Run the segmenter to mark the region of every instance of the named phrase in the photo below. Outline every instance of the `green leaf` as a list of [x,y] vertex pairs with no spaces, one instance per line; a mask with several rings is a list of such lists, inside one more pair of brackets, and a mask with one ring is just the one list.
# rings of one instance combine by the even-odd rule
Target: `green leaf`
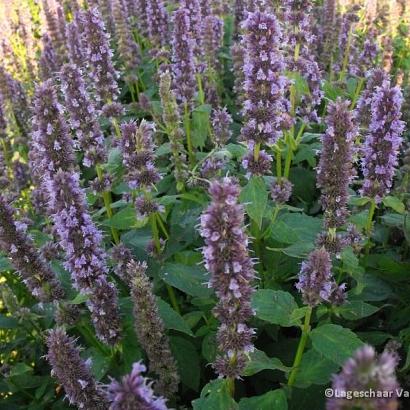
[[333,310],[347,320],[357,320],[366,317],[370,316],[379,310],[379,307],[371,305],[363,301],[359,300],[351,300],[338,307]]
[[348,358],[352,356],[355,351],[363,345],[363,342],[351,330],[338,325],[330,324],[325,324],[311,331],[310,336],[312,343],[314,349],[328,359],[341,366]]
[[91,358],[91,371],[94,376],[98,381],[102,379],[107,373],[109,369],[110,365],[110,360],[101,353],[101,351],[93,347],[91,347],[85,351],[83,355],[85,359]]
[[176,288],[189,295],[202,298],[208,297],[212,295],[212,290],[208,288],[206,284],[209,280],[208,274],[201,266],[186,266],[181,264],[169,263],[164,265],[164,266],[160,272],[160,277],[166,283]]
[[398,198],[393,196],[386,196],[383,200],[383,204],[387,207],[388,207],[400,214],[404,214],[405,212],[405,206],[402,201]]
[[190,328],[183,318],[167,303],[161,299],[162,298],[157,297],[157,304],[159,311],[160,315],[164,322],[166,328],[176,330],[186,334],[190,336],[194,336]]
[[194,345],[189,341],[181,337],[170,337],[171,348],[174,356],[177,362],[177,364],[182,383],[193,390],[197,391],[199,387],[200,375],[200,359]]
[[203,338],[202,345],[202,355],[208,363],[213,363],[217,355],[216,334],[217,333],[213,331],[209,333]]
[[259,228],[261,227],[263,217],[268,200],[268,193],[263,178],[254,176],[250,179],[248,183],[242,190],[240,195],[240,199],[241,203],[244,203],[246,207],[246,211],[251,219],[255,221]]
[[194,148],[202,148],[205,146],[208,135],[211,106],[206,104],[198,107],[192,112],[192,144]]
[[85,295],[87,294],[78,293],[75,297],[75,298],[68,303],[76,305],[84,303],[89,299],[89,296]]
[[238,404],[233,400],[231,396],[225,379],[216,379],[205,385],[201,392],[200,398],[195,400],[192,402],[193,410],[238,410]]
[[132,227],[136,225],[137,222],[136,217],[136,212],[134,207],[129,206],[112,215],[112,218],[104,220],[102,223],[103,225],[115,228],[119,230],[128,230]]
[[291,369],[285,366],[279,359],[275,358],[271,358],[267,356],[264,352],[257,349],[250,354],[250,360],[247,365],[244,371],[244,376],[251,376],[255,374],[264,370],[279,370],[285,372],[289,372]]
[[0,256],[0,272],[6,271],[8,270],[12,270],[13,268],[8,258],[4,256]]
[[300,320],[295,320],[292,315],[294,311],[298,309],[298,306],[291,294],[287,292],[279,290],[277,291],[269,289],[260,289],[253,294],[252,301],[252,306],[256,313],[257,317],[270,323],[286,327],[295,326],[300,324]]
[[336,363],[327,359],[320,353],[312,349],[305,353],[304,354],[295,380],[296,385],[306,387],[315,384],[321,385],[326,384],[329,382],[331,374],[336,373],[339,367]]
[[270,391],[262,395],[249,398],[243,398],[239,403],[239,409],[242,410],[287,410],[288,408],[286,395],[283,389],[281,389]]
[[115,148],[111,149],[108,155],[108,161],[107,168],[111,175],[116,173],[118,169],[122,167],[122,154],[120,149],[118,148]]

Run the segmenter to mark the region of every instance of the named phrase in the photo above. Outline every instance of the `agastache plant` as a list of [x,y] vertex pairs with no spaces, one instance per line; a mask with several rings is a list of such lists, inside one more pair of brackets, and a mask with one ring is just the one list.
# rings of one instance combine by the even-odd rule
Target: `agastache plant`
[[[385,409],[394,410],[399,408],[398,395],[400,388],[396,375],[396,368],[400,359],[395,352],[390,352],[386,350],[379,355],[371,345],[364,345],[355,352],[352,357],[346,361],[340,373],[333,376],[332,388],[335,393],[335,397],[328,399],[326,405],[326,410],[344,410],[360,408],[366,409],[385,410]],[[348,392],[370,392],[368,391],[383,392],[383,396],[378,394],[359,397],[354,396],[349,398],[343,397],[343,393]]]
[[219,353],[213,366],[220,377],[227,377],[233,384],[233,380],[240,377],[248,361],[248,354],[254,350],[252,341],[253,331],[246,323],[253,315],[250,298],[253,292],[252,283],[255,277],[254,264],[249,254],[248,245],[249,241],[244,228],[244,210],[242,205],[238,204],[238,199],[240,192],[239,184],[233,179],[227,177],[219,181],[212,181],[209,190],[212,202],[201,216],[200,233],[206,242],[202,251],[206,269],[212,274],[209,286],[215,290],[218,300],[214,313],[220,324],[217,335],[218,349]]
[[108,410],[109,407],[105,398],[103,390],[99,388],[96,381],[91,372],[91,362],[83,360],[80,355],[80,349],[77,345],[75,339],[67,335],[65,331],[61,328],[57,328],[52,330],[48,333],[46,342],[48,350],[46,357],[52,368],[51,374],[62,384],[70,404],[75,404],[79,409],[100,410]]
[[132,409],[149,410],[167,410],[166,401],[164,398],[156,396],[152,389],[152,382],[142,375],[146,372],[146,368],[143,363],[138,362],[133,364],[131,373],[121,378],[120,382],[113,379],[107,389],[107,397],[109,402],[111,403],[110,410],[128,410]]
[[326,125],[326,132],[322,137],[322,146],[319,164],[317,170],[317,184],[321,191],[321,204],[324,210],[324,225],[328,232],[329,242],[336,242],[336,229],[344,225],[349,214],[347,206],[349,197],[349,187],[355,176],[354,162],[355,146],[355,141],[358,135],[358,129],[355,123],[354,115],[349,109],[350,101],[338,99],[335,103],[330,104],[328,110],[328,114],[325,121]]
[[[282,74],[285,68],[284,59],[278,51],[279,44],[282,36],[279,24],[275,16],[268,13],[257,12],[249,14],[243,25],[245,32],[243,43],[245,50],[245,60],[243,69],[245,75],[244,88],[246,96],[243,106],[243,114],[245,118],[245,122],[241,132],[241,139],[247,143],[248,147],[252,150],[253,160],[249,157],[245,167],[249,172],[262,174],[269,173],[270,166],[261,164],[269,159],[266,155],[260,155],[260,148],[262,144],[269,145],[275,144],[282,134],[281,130],[285,112],[289,111],[289,103],[284,96],[289,82]],[[255,164],[251,166],[252,160]]]
[[43,47],[39,64],[40,70],[40,75],[42,80],[45,81],[52,78],[56,76],[56,75],[59,70],[59,66],[56,53],[49,36],[46,34],[44,34],[42,39],[43,43]]
[[117,299],[115,287],[106,280],[108,269],[106,265],[106,255],[101,246],[102,238],[101,234],[95,226],[88,211],[84,192],[79,185],[79,174],[74,171],[74,164],[73,143],[69,137],[66,123],[57,100],[53,82],[49,80],[37,88],[35,101],[36,105],[33,126],[32,162],[36,175],[41,177],[42,186],[45,190],[49,203],[48,213],[51,217],[60,240],[60,245],[66,254],[66,266],[77,289],[89,296],[88,304],[98,337],[109,345],[117,342],[119,337],[119,316]]
[[82,18],[82,13],[78,12],[72,22],[68,23],[66,29],[68,58],[70,63],[82,68],[86,67],[85,51],[85,47],[83,35],[83,29],[81,20]]
[[95,96],[98,103],[97,108],[101,108],[104,104],[109,104],[118,99],[119,91],[117,81],[118,74],[115,69],[112,61],[113,53],[109,45],[109,37],[105,30],[105,26],[100,14],[95,7],[84,12],[84,36],[86,47],[86,57],[90,65],[90,75],[91,81],[94,87]]
[[64,96],[65,106],[69,114],[70,126],[74,130],[79,146],[84,153],[83,163],[86,167],[90,167],[105,161],[106,155],[106,150],[104,144],[104,136],[98,121],[96,110],[92,101],[87,91],[82,71],[75,65],[71,64],[67,64],[62,67],[60,75],[61,81],[61,88]]
[[0,247],[2,251],[6,252],[13,266],[20,276],[23,282],[31,292],[33,296],[42,302],[48,302],[64,298],[64,292],[56,276],[49,265],[35,248],[31,238],[26,231],[27,227],[24,223],[15,219],[14,210],[8,203],[4,197],[0,195]]
[[375,89],[371,102],[371,119],[368,133],[365,138],[364,149],[364,155],[362,163],[362,169],[364,177],[363,187],[361,191],[362,195],[370,197],[374,199],[376,203],[380,203],[383,197],[390,192],[393,182],[394,173],[398,163],[398,156],[402,141],[401,135],[404,130],[404,123],[401,119],[401,108],[403,101],[402,93],[398,86],[392,87],[389,80],[385,80],[381,86]]
[[170,349],[169,340],[165,332],[165,326],[159,314],[156,300],[151,282],[146,272],[148,265],[144,262],[139,262],[131,261],[127,266],[128,277],[131,279],[131,296],[134,306],[135,329],[138,336],[139,342],[144,349],[149,359],[149,370],[157,375],[158,379],[153,386],[155,392],[169,398],[175,394],[178,389],[179,380],[180,382],[175,360]]
[[167,43],[169,40],[169,17],[163,0],[146,0],[146,12],[148,37],[153,46],[159,48],[167,45]]

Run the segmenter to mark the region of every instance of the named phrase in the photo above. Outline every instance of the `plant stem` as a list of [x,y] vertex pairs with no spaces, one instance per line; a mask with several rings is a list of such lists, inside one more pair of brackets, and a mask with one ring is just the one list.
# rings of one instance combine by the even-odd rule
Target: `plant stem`
[[352,101],[350,108],[351,109],[353,110],[355,107],[358,99],[363,87],[365,81],[363,77],[361,77],[357,85]]
[[365,229],[366,234],[370,237],[370,236],[372,232],[372,224],[374,215],[376,208],[376,203],[374,199],[372,199],[370,205],[369,213],[368,216]]
[[194,164],[194,157],[192,144],[191,135],[190,118],[190,114],[187,103],[185,103],[184,108],[184,124],[187,141],[188,155],[191,166]]
[[310,331],[310,323],[312,312],[312,307],[308,307],[305,315],[304,324],[302,329],[302,333],[297,350],[291,372],[288,381],[288,387],[292,387],[295,381],[296,377],[303,355],[304,351]]
[[261,145],[260,143],[256,143],[254,146],[254,160],[257,161],[258,161],[260,152]]
[[[105,206],[108,219],[112,220],[111,219],[113,216],[113,212],[111,207],[112,201],[111,192],[105,190],[102,194],[104,205]],[[120,243],[120,239],[118,231],[113,227],[111,227],[111,231],[114,242],[114,243],[118,245]],[[98,179],[101,183],[103,180],[103,175],[102,170],[100,165],[97,165],[96,168]]]
[[235,390],[235,379],[233,378],[227,378],[226,381],[227,386],[228,390],[229,393],[232,398],[234,398]]
[[279,181],[282,175],[282,156],[281,151],[278,147],[278,149],[276,152],[276,170],[277,178]]
[[286,137],[287,145],[287,152],[285,161],[284,176],[287,180],[288,179],[290,171],[290,169],[293,157],[293,153],[292,142],[289,140],[293,137],[287,133]]

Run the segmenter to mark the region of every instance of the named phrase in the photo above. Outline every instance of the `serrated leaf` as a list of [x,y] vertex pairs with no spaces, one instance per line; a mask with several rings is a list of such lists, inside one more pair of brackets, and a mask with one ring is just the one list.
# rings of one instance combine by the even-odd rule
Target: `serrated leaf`
[[204,298],[208,297],[212,295],[212,290],[207,287],[207,283],[209,280],[209,275],[201,266],[187,266],[182,264],[168,263],[161,269],[160,274],[161,279],[168,284],[192,296]]
[[252,177],[249,181],[247,185],[242,189],[240,196],[240,201],[245,204],[246,211],[250,218],[255,221],[259,228],[261,227],[263,217],[268,200],[268,193],[263,178],[259,177]]
[[281,389],[276,390],[270,391],[262,395],[248,398],[244,398],[240,400],[239,405],[239,410],[288,410],[287,398],[285,392]]
[[378,311],[379,307],[371,305],[363,301],[359,300],[351,300],[353,301],[348,301],[339,307],[335,308],[335,312],[339,314],[347,320],[357,320],[366,317],[370,316]]
[[312,341],[312,345],[315,350],[326,358],[339,365],[342,366],[346,360],[352,356],[355,351],[363,345],[363,343],[354,332],[341,326],[332,324],[326,324],[312,330],[310,333],[310,337]]
[[252,306],[256,313],[257,317],[270,323],[286,327],[295,326],[299,324],[301,320],[295,320],[293,317],[294,311],[298,309],[298,306],[291,294],[287,292],[279,290],[277,291],[269,289],[260,289],[253,294],[252,299]]
[[393,196],[386,196],[383,200],[383,204],[387,207],[388,207],[400,214],[404,214],[405,212],[405,206],[402,201],[398,198]]
[[166,328],[176,330],[186,334],[190,336],[194,336],[190,328],[183,318],[167,303],[161,299],[162,298],[157,297],[157,304],[159,311],[161,317],[164,322]]
[[202,389],[200,397],[192,402],[193,410],[238,410],[238,404],[233,400],[231,396],[225,379],[218,379],[210,382]]
[[255,374],[264,370],[279,370],[285,372],[289,372],[291,369],[287,367],[277,358],[271,358],[267,356],[264,352],[257,349],[250,354],[250,359],[244,371],[244,376],[251,376]]

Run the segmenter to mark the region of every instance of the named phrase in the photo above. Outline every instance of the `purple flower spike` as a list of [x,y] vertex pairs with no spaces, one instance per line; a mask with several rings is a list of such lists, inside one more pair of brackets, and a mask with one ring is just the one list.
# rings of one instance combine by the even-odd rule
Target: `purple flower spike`
[[274,144],[281,135],[281,127],[283,120],[283,114],[289,110],[289,103],[285,97],[285,92],[289,82],[282,74],[285,69],[284,59],[278,51],[282,36],[279,24],[275,16],[267,13],[256,12],[249,14],[243,25],[245,33],[242,43],[245,49],[245,61],[243,69],[245,76],[244,88],[246,95],[243,111],[245,122],[241,132],[242,139],[250,145],[255,143]]
[[349,109],[350,102],[338,99],[336,102],[329,105],[326,121],[327,128],[326,132],[322,137],[322,147],[319,164],[317,170],[317,183],[322,192],[321,198],[321,202],[324,212],[325,228],[334,228],[339,227],[345,224],[348,213],[347,205],[349,196],[349,187],[355,175],[353,160],[353,156],[355,151],[354,144],[358,133],[353,114]]
[[97,118],[97,114],[93,102],[88,94],[81,70],[75,65],[71,64],[67,64],[62,67],[60,75],[61,81],[61,88],[64,96],[65,104],[70,116],[70,124],[76,135],[81,149],[84,153],[83,164],[88,167],[104,162],[106,157],[106,151],[104,143],[104,137]]
[[227,110],[225,106],[224,108],[220,108],[213,110],[212,117],[213,138],[215,145],[222,147],[228,142],[232,135],[232,131],[231,131],[230,127],[233,122],[231,115],[230,115]]
[[43,47],[41,54],[39,65],[40,69],[40,75],[42,80],[45,81],[55,76],[59,70],[59,66],[56,53],[51,41],[50,37],[46,34],[44,34],[42,39]]
[[85,67],[86,65],[85,53],[82,26],[82,22],[81,20],[83,17],[82,13],[76,13],[74,20],[68,24],[66,29],[67,43],[67,47],[69,59],[70,63],[75,64],[79,67]]
[[109,38],[105,30],[105,26],[97,9],[93,8],[84,12],[84,32],[86,48],[86,56],[91,68],[90,77],[95,89],[96,98],[99,103],[99,108],[106,103],[117,100],[119,93],[117,81],[118,75],[114,68],[112,60],[113,53],[109,46]]
[[193,54],[195,42],[191,35],[191,24],[188,11],[182,7],[174,13],[173,17],[174,27],[172,43],[172,69],[175,91],[178,103],[185,104],[189,107],[192,105],[196,90],[196,81],[195,77],[196,71]]
[[168,338],[165,332],[165,327],[158,310],[156,298],[153,292],[153,286],[146,272],[148,265],[144,262],[136,262],[132,260],[127,267],[127,274],[131,281],[131,296],[134,306],[135,329],[138,336],[138,340],[148,356],[149,362],[149,369],[159,377],[154,386],[154,390],[159,394],[169,397],[173,396],[178,390],[179,378],[176,363],[171,351]]
[[364,177],[363,187],[361,191],[361,194],[375,199],[376,203],[380,203],[384,196],[390,192],[393,184],[393,179],[398,162],[398,156],[402,141],[401,135],[404,130],[404,122],[400,120],[401,116],[401,108],[403,101],[403,97],[399,87],[392,87],[389,80],[385,80],[381,86],[376,88],[371,103],[371,119],[369,127],[369,132],[365,139],[364,148],[364,156],[362,160],[362,169]]
[[[333,376],[332,390],[340,395],[347,392],[367,392],[371,391],[375,392],[374,396],[364,397],[341,398],[335,397],[328,399],[326,405],[327,410],[367,409],[382,410],[396,410],[399,406],[397,392],[400,388],[395,374],[399,359],[396,353],[385,350],[382,354],[378,355],[373,347],[369,345],[365,345],[356,351],[352,357],[346,361],[340,373]],[[380,397],[376,394],[379,392],[388,393]]]
[[31,161],[34,168],[33,171],[42,178],[50,175],[59,169],[68,170],[73,166],[74,161],[73,142],[69,135],[66,121],[63,115],[62,108],[58,102],[54,85],[52,80],[48,80],[37,87],[34,99],[34,110],[32,140],[31,155]]
[[146,372],[146,367],[140,362],[134,363],[131,373],[123,377],[120,382],[113,380],[107,390],[107,397],[111,404],[110,410],[128,410],[132,409],[145,410],[167,410],[166,401],[164,398],[155,396],[151,386],[152,382],[145,378],[142,374]]
[[34,297],[43,302],[49,302],[53,300],[62,299],[64,296],[64,292],[58,280],[48,264],[34,247],[32,241],[26,232],[26,225],[20,221],[14,220],[14,210],[1,195],[0,198],[0,247],[2,251],[6,252],[11,262],[21,277],[23,281]]
[[46,357],[52,368],[51,374],[62,384],[69,400],[70,404],[75,404],[79,409],[100,410],[108,410],[108,405],[106,402],[103,391],[98,389],[96,381],[92,375],[90,367],[91,362],[83,360],[80,355],[80,349],[73,338],[68,336],[63,329],[58,328],[50,331],[47,337],[47,341],[48,353]]
[[212,275],[210,285],[215,291],[219,302],[215,308],[214,313],[220,323],[217,335],[219,354],[214,365],[216,372],[222,377],[239,378],[248,361],[247,354],[253,350],[252,338],[254,331],[245,324],[253,315],[251,304],[251,296],[253,292],[252,282],[255,277],[253,262],[249,255],[248,246],[248,238],[245,233],[243,205],[238,204],[240,188],[237,182],[230,178],[225,178],[221,181],[212,181],[209,192],[213,201],[201,216],[200,233],[206,242],[202,252],[206,268]]
[[154,164],[155,158],[154,153],[155,145],[153,140],[153,136],[155,129],[154,124],[146,121],[142,120],[139,126],[133,121],[121,125],[121,131],[122,136],[121,141],[121,148],[123,155],[123,163],[126,169],[126,173],[125,177],[131,189],[144,188],[150,190],[153,185],[159,181],[161,177]]
[[161,47],[166,45],[169,41],[169,26],[168,22],[169,18],[163,0],[147,0],[146,11],[148,27],[148,35],[150,40],[154,47]]
[[289,201],[290,198],[292,194],[293,185],[289,180],[282,178],[280,180],[276,180],[271,186],[270,191],[272,199],[276,204],[284,204]]
[[[332,303],[336,294],[343,293],[344,285],[337,286],[333,278],[331,270],[332,266],[330,255],[324,248],[319,248],[310,253],[307,260],[303,262],[299,276],[299,280],[295,287],[302,293],[304,303],[312,307],[316,306],[324,301]],[[343,300],[343,297],[339,297],[338,300]]]

